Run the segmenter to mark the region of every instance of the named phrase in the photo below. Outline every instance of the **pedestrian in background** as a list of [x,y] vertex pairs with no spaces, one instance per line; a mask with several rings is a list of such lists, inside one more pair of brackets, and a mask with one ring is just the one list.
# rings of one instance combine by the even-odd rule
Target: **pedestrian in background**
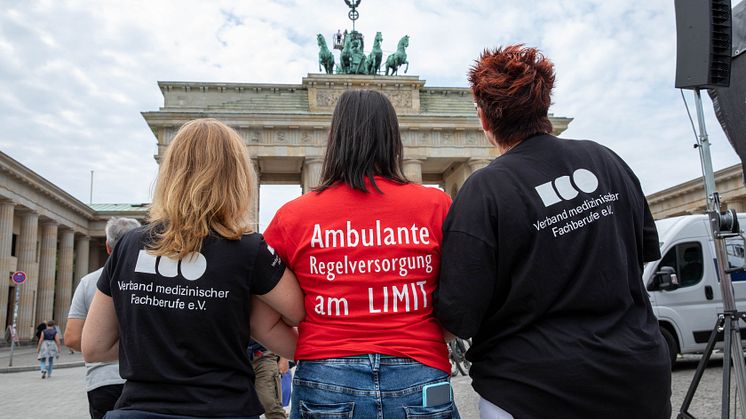
[[54,360],[59,358],[61,350],[61,345],[59,336],[53,320],[46,321],[46,329],[41,331],[37,347],[37,358],[40,362],[41,378],[44,379],[52,376]]
[[[109,362],[107,363],[86,363],[86,388],[89,405],[89,412],[92,419],[101,419],[109,411],[113,409],[122,391],[125,380],[120,377],[118,362]],[[84,276],[80,281],[74,293],[69,312],[65,331],[67,347],[81,351],[81,340],[83,327],[96,290],[96,285],[103,269],[101,268]],[[106,240],[105,245],[106,253],[110,255],[118,242],[127,232],[141,225],[137,220],[130,218],[114,218],[109,219],[105,227]]]

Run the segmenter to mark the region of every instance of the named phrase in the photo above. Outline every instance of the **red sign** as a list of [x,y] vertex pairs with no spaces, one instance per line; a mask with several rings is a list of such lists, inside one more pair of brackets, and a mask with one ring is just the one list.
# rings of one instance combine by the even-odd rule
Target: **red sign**
[[18,284],[24,283],[27,278],[26,274],[22,271],[18,271],[13,273],[11,277],[14,282]]

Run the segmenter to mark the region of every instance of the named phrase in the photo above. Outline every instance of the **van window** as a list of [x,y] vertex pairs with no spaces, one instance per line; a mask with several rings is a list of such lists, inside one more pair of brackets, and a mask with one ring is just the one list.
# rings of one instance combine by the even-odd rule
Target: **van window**
[[[745,246],[744,239],[741,237],[726,238],[726,251],[729,269],[735,269],[744,267],[745,259]],[[741,271],[731,273],[731,280],[734,282],[746,282],[746,272]]]
[[699,242],[689,242],[679,244],[669,250],[661,260],[657,269],[666,266],[673,268],[677,274],[680,288],[694,285],[701,281],[704,269],[702,248]]

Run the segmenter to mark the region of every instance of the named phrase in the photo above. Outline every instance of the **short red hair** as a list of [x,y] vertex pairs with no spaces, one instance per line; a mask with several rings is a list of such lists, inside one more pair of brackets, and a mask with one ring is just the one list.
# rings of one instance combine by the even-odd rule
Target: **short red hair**
[[476,104],[481,108],[498,143],[505,147],[510,147],[533,135],[552,132],[552,126],[547,114],[551,101],[551,93],[555,80],[554,65],[535,48],[525,47],[521,44],[497,48],[491,51],[486,48],[469,72],[469,80]]

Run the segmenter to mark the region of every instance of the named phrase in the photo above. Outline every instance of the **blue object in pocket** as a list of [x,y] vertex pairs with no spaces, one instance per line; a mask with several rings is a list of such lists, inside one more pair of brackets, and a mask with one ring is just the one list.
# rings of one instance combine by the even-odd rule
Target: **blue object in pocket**
[[424,386],[422,390],[423,396],[423,407],[430,407],[442,405],[452,401],[452,392],[450,382],[442,382]]

